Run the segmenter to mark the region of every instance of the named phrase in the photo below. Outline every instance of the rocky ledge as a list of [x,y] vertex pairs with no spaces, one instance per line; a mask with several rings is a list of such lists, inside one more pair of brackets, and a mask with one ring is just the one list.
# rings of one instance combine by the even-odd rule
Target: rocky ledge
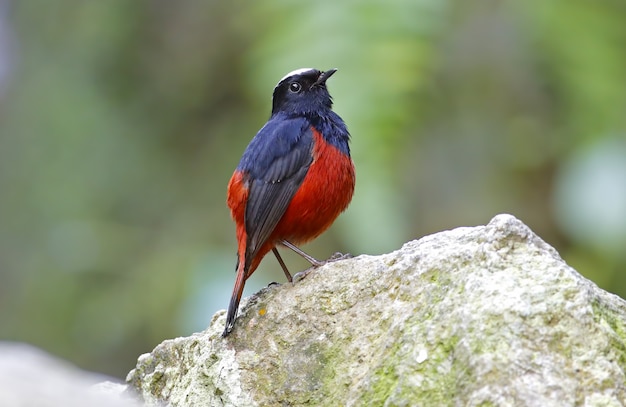
[[552,248],[512,215],[498,215],[486,226],[460,228],[431,235],[405,244],[399,251],[379,256],[361,256],[324,265],[296,284],[275,285],[265,289],[244,301],[233,334],[222,339],[225,312],[217,312],[207,330],[189,337],[164,341],[150,353],[140,356],[136,367],[126,379],[148,405],[166,403],[172,406],[417,406],[621,406],[626,404],[626,301],[602,290],[568,266]]

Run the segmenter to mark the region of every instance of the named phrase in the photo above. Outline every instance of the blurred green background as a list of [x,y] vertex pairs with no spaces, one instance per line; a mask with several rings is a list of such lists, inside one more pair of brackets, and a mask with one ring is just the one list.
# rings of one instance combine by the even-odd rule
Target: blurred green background
[[[626,65],[626,3],[620,0],[444,1],[440,0],[219,2],[213,1],[97,0],[0,0],[0,338],[30,342],[86,368],[123,377],[139,356],[163,340],[205,329],[216,310],[226,307],[234,279],[235,249],[234,227],[225,204],[225,187],[247,143],[268,118],[272,88],[284,74],[299,67],[340,68],[329,84],[336,109],[350,127],[358,184],[353,203],[331,230],[304,249],[321,259],[336,251],[377,254],[394,250],[406,241],[449,228],[486,224],[496,213],[513,213],[558,250],[567,262],[605,289],[626,297]],[[285,281],[275,259],[268,257],[246,286],[246,296],[273,281]],[[293,272],[306,267],[306,262],[283,251]]]

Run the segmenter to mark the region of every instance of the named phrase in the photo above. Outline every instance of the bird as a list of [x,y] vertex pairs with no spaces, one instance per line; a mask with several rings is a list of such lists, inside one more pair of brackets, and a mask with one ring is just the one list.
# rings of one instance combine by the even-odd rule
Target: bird
[[236,226],[237,251],[236,278],[227,313],[226,324],[222,337],[228,336],[233,329],[245,283],[259,265],[264,256],[272,250],[288,281],[293,282],[292,277],[277,249],[280,245],[289,248],[317,267],[331,260],[319,261],[297,247],[321,235],[349,205],[355,189],[355,170],[349,148],[350,134],[342,118],[332,110],[333,101],[325,82],[336,72],[335,68],[324,71],[312,68],[301,68],[288,73],[278,83],[273,90],[271,116],[248,144],[228,184],[227,191],[227,203]]

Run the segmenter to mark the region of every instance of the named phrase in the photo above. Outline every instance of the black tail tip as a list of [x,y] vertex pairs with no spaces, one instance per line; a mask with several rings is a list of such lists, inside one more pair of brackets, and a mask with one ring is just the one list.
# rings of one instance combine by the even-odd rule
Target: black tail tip
[[224,338],[228,336],[231,332],[233,328],[234,324],[230,323],[232,324],[227,323],[225,328],[221,336]]

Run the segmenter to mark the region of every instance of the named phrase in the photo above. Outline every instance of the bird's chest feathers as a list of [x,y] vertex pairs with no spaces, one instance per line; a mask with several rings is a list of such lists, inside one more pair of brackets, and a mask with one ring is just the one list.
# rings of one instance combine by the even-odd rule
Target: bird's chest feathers
[[324,140],[320,133],[313,129],[314,146],[313,149],[313,161],[310,166],[309,170],[299,190],[310,199],[316,201],[323,201],[337,193],[340,195],[351,193],[352,187],[349,186],[353,182],[354,174],[353,165],[351,159],[346,155],[342,153],[335,147]]
[[355,180],[354,168],[350,157],[343,153],[336,147],[326,142],[318,132],[313,129],[314,144],[313,151],[313,161],[300,187],[294,196],[281,222],[282,226],[289,229],[288,225],[306,229],[309,225],[313,229],[320,229],[308,231],[312,238],[327,228],[340,212],[346,209],[353,195]]

